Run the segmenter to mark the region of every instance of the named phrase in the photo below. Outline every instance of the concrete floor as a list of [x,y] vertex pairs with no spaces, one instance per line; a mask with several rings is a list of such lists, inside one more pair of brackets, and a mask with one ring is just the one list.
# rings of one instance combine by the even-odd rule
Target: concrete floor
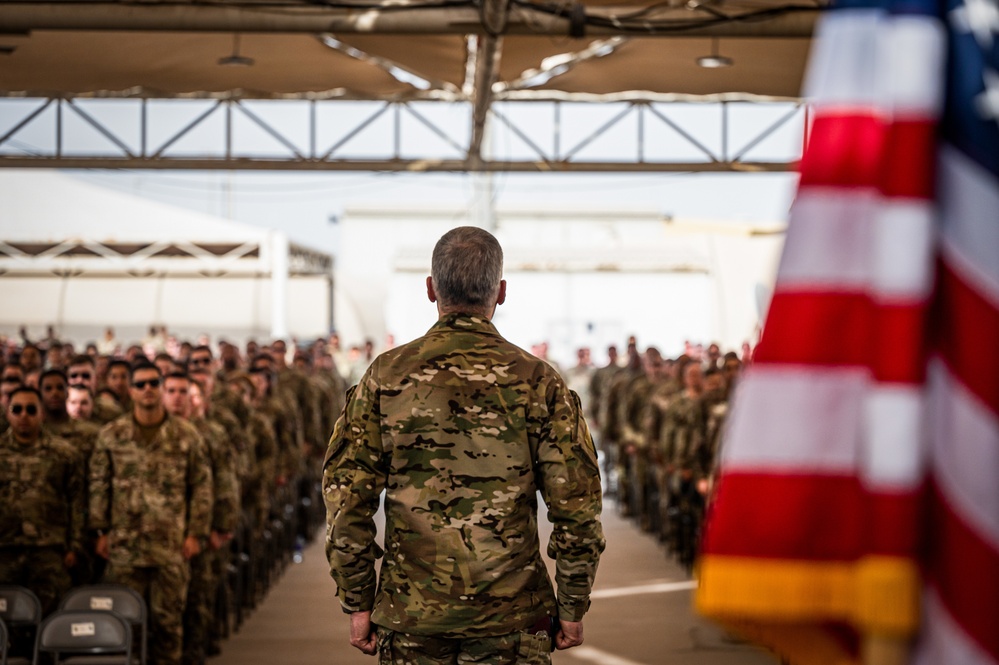
[[[613,503],[607,500],[603,517],[607,546],[598,571],[591,609],[584,621],[584,646],[554,653],[553,662],[558,665],[655,665],[674,662],[686,665],[776,665],[779,661],[762,650],[733,641],[709,622],[692,614],[692,582],[680,568],[667,559],[659,543],[616,515]],[[272,665],[291,662],[301,665],[373,665],[375,660],[348,646],[348,621],[335,599],[335,586],[329,575],[320,537],[306,550],[303,563],[291,565],[238,632],[223,644],[223,655],[209,660],[209,665]],[[546,542],[548,533],[542,533],[542,542]]]

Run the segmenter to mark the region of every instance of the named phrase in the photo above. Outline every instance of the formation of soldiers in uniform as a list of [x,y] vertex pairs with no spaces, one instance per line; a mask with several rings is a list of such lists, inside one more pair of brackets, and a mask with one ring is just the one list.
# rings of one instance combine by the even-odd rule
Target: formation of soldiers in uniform
[[222,342],[218,358],[208,345],[183,345],[173,354],[161,351],[149,357],[136,344],[117,357],[100,353],[96,344],[79,356],[57,340],[4,347],[0,378],[0,583],[27,586],[40,598],[45,616],[57,609],[61,597],[72,587],[96,583],[123,583],[143,595],[149,607],[149,661],[155,665],[196,665],[221,649],[216,608],[221,594],[226,594],[233,558],[263,559],[262,547],[281,536],[272,532],[279,517],[292,531],[284,546],[291,550],[310,540],[322,522],[318,471],[330,430],[342,408],[346,386],[323,339],[296,351],[290,364],[286,342],[277,339],[268,346],[251,345],[244,356],[236,346]]
[[[624,358],[619,360],[616,346],[608,348],[609,364],[588,373],[588,418],[602,454],[605,492],[615,497],[620,514],[633,518],[643,530],[656,534],[675,558],[688,569],[693,567],[704,511],[716,475],[722,427],[727,413],[729,400],[749,352],[744,348],[743,358],[732,351],[722,356],[718,345],[711,344],[703,355],[696,346],[674,359],[664,358],[658,348],[650,347],[641,353],[632,337]],[[572,369],[567,381],[581,381],[573,373],[584,375],[581,368]]]
[[[236,557],[259,557],[277,517],[309,505],[321,512],[318,475],[329,433],[342,409],[347,385],[335,335],[290,353],[283,339],[264,347],[250,341],[244,350],[221,341],[217,358],[208,344],[185,344],[147,354],[139,344],[123,349],[92,343],[82,355],[56,340],[3,346],[0,363],[0,583],[24,585],[36,592],[47,615],[71,587],[101,582],[125,583],[148,599],[150,615],[149,661],[155,664],[198,664],[220,649],[215,607]],[[721,355],[716,344],[702,354],[694,347],[672,360],[651,346],[641,353],[632,337],[623,358],[610,346],[607,366],[593,368],[588,349],[580,349],[577,366],[559,371],[578,394],[601,452],[605,492],[615,498],[619,511],[659,538],[683,566],[693,566],[701,520],[716,470],[720,435],[730,396],[749,353]],[[322,518],[301,515],[290,542],[310,540]]]

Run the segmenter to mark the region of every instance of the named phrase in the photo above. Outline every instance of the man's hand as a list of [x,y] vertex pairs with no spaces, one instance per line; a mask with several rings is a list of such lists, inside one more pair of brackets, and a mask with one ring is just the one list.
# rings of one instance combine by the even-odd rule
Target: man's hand
[[102,535],[97,538],[95,545],[95,551],[97,555],[106,560],[109,559],[109,537],[106,535]]
[[77,563],[77,557],[75,552],[70,551],[65,554],[64,559],[64,564],[67,569],[70,569],[75,567]]
[[198,539],[194,536],[187,536],[183,544],[182,552],[185,560],[189,560],[193,557],[200,553],[201,549]]
[[350,613],[350,644],[366,655],[374,655],[377,651],[377,638],[370,620],[371,614],[370,610]]
[[233,533],[225,533],[216,531],[212,531],[209,540],[210,546],[212,550],[219,550],[227,543],[233,539]]
[[581,621],[577,622],[561,621],[559,629],[555,637],[555,644],[557,650],[564,650],[583,644],[583,625]]

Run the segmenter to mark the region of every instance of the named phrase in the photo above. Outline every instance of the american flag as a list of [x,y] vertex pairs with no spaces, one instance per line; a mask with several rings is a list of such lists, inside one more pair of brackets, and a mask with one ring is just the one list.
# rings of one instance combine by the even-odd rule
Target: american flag
[[842,2],[820,19],[805,89],[815,112],[775,290],[755,362],[738,390],[723,449],[721,476],[702,545],[697,600],[699,610],[774,648],[794,664],[860,663],[862,641],[869,635],[914,641],[909,660],[920,665],[999,665],[999,28],[998,0],[862,0]]

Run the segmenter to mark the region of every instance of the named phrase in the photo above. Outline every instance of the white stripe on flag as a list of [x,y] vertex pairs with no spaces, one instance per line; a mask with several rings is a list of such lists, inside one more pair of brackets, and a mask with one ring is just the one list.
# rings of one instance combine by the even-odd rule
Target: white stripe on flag
[[999,209],[999,186],[994,177],[957,150],[945,145],[940,152],[938,181],[943,248],[947,262],[970,284],[979,290],[999,310],[999,262],[995,261],[996,250],[999,246],[999,225],[996,220]]
[[995,665],[996,661],[990,658],[988,654],[981,650],[957,624],[933,591],[925,591],[923,601],[923,627],[913,655],[912,665]]
[[872,191],[852,190],[848,196],[839,188],[811,188],[801,190],[792,211],[791,224],[794,232],[788,234],[780,267],[779,284],[782,290],[809,289],[870,293],[883,301],[908,301],[928,299],[932,289],[932,267],[931,254],[933,247],[932,214],[930,202],[910,200],[885,200]]
[[882,73],[881,82],[895,117],[903,116],[938,117],[943,107],[944,93],[943,89],[946,36],[943,26],[937,21],[928,19],[924,16],[895,15],[888,19],[877,42],[879,49],[879,62],[884,64],[878,68]]
[[943,26],[922,16],[886,15],[881,9],[845,9],[825,15],[819,24],[813,44],[805,85],[805,95],[821,113],[824,107],[847,113],[852,109],[864,114],[938,117],[943,101],[943,57],[946,40]]
[[794,367],[759,364],[748,370],[738,389],[722,454],[724,471],[814,472],[853,474],[856,469],[856,424],[860,422],[863,395],[868,382],[869,373],[866,368]]
[[895,491],[912,489],[923,479],[925,464],[923,401],[920,386],[875,383],[866,369],[756,365],[745,375],[734,403],[723,455],[724,471],[757,471],[788,473],[835,473],[858,475],[869,489]]
[[829,106],[841,109],[856,108],[866,113],[874,112],[880,107],[879,100],[881,92],[873,63],[877,62],[877,45],[879,34],[879,20],[884,12],[874,9],[846,9],[826,14],[818,24],[813,42],[805,79],[804,95],[818,108]]
[[924,416],[925,408],[922,387],[893,384],[874,384],[865,395],[862,441],[863,454],[860,474],[867,488],[885,491],[897,491],[913,489],[921,483],[924,476],[927,445]]
[[999,419],[959,382],[942,362],[935,359],[929,363],[928,380],[933,410],[931,414],[933,431],[931,452],[935,478],[952,509],[975,529],[979,536],[999,551],[999,485],[995,473],[999,466]]

